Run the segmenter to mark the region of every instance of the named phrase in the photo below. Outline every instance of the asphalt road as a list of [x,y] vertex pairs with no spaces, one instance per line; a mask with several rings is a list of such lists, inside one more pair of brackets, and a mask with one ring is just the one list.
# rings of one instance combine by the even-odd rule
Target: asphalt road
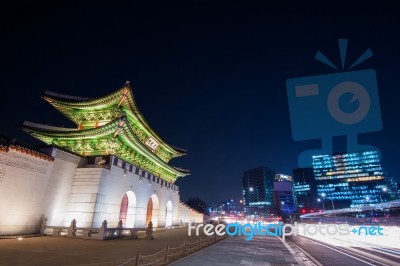
[[381,265],[396,266],[400,265],[400,250],[390,249],[386,249],[372,245],[360,247],[342,246],[335,246],[325,243],[320,242],[299,236],[290,236],[286,239],[299,247],[312,257],[318,265],[333,266],[341,265],[339,266],[366,265]]

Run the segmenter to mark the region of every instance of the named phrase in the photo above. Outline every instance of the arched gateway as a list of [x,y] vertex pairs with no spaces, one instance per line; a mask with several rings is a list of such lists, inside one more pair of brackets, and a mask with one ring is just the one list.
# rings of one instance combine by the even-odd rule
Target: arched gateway
[[[130,83],[126,82],[121,88],[114,92],[102,97],[94,99],[60,94],[52,92],[46,92],[43,98],[68,118],[76,124],[73,128],[55,127],[28,122],[24,122],[22,129],[42,141],[72,154],[76,154],[82,157],[78,167],[72,168],[69,172],[65,172],[71,184],[74,183],[73,189],[63,192],[62,198],[70,198],[63,205],[56,208],[68,210],[51,220],[61,220],[68,225],[72,219],[76,219],[79,227],[101,227],[105,219],[110,227],[117,226],[121,219],[125,228],[142,227],[152,221],[154,227],[172,225],[174,215],[179,212],[179,197],[178,188],[174,183],[178,178],[188,175],[190,171],[168,164],[171,159],[185,155],[187,151],[167,143],[151,128],[142,115],[135,101]],[[58,178],[58,174],[49,175],[49,178]],[[65,155],[54,159],[58,160],[65,159]]]
[[158,227],[159,219],[159,200],[157,195],[155,194],[154,194],[148,199],[146,218],[146,224],[147,226],[149,222],[152,221],[154,227]]
[[129,191],[127,192],[126,192],[122,199],[121,203],[119,220],[122,220],[123,224],[125,228],[133,228],[134,226],[136,210],[136,197],[133,191]]
[[166,224],[165,226],[167,227],[172,226],[173,212],[173,206],[171,201],[170,199],[167,203],[166,208]]

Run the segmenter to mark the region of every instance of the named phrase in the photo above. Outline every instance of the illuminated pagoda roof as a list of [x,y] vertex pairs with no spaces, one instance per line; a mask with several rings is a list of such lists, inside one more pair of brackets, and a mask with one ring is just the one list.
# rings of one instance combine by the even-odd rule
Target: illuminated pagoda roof
[[95,99],[64,95],[51,92],[46,92],[43,98],[76,124],[76,128],[55,127],[28,122],[24,122],[22,129],[45,143],[59,146],[85,156],[108,155],[115,155],[170,182],[174,182],[177,178],[188,174],[187,170],[170,166],[168,162],[173,158],[187,154],[185,150],[169,145],[158,136],[151,128],[139,110],[134,99],[130,83],[126,82],[124,86],[115,92],[103,97]]

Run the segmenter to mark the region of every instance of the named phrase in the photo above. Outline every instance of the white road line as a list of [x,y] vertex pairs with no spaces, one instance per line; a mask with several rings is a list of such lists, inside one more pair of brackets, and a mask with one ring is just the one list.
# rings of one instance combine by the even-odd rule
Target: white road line
[[333,248],[324,244],[320,243],[316,241],[313,241],[316,243],[323,246],[335,251],[342,254],[357,260],[362,262],[368,265],[375,266],[377,265],[375,264],[369,263],[369,262],[356,257],[349,254],[348,253],[352,253],[353,254],[360,257],[364,258],[370,261],[372,261],[381,265],[383,265],[390,266],[382,263],[369,258],[355,253],[347,250],[345,252],[341,251],[336,248]]
[[371,246],[372,248],[384,251],[387,253],[390,253],[400,255],[400,252],[395,251],[388,249],[375,246]]
[[276,236],[284,245],[286,247],[293,257],[299,264],[300,265],[305,265],[304,263],[297,253],[284,241],[278,236]]
[[293,245],[298,249],[305,255],[313,262],[318,266],[323,266],[323,264],[321,263],[307,252],[303,249],[293,242],[290,243]]

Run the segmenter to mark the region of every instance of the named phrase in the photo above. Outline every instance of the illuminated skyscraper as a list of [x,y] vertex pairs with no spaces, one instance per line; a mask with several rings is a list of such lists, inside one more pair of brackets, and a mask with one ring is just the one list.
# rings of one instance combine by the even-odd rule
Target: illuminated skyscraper
[[317,190],[317,195],[321,200],[326,201],[324,205],[333,208],[339,208],[359,205],[377,203],[391,199],[391,189],[393,186],[385,176],[380,162],[378,152],[374,150],[366,151],[342,154],[330,155],[323,155],[313,156],[313,167]]
[[274,181],[276,172],[272,169],[267,167],[258,167],[244,172],[242,180],[243,186],[243,202],[245,210],[248,214],[266,214],[270,213],[273,206],[273,199]]
[[297,168],[293,170],[293,189],[294,199],[295,205],[297,210],[304,209],[313,209],[317,207],[316,184],[314,176],[313,168]]
[[273,200],[275,209],[281,214],[291,214],[294,212],[295,208],[293,194],[293,184],[291,180],[291,176],[287,176],[290,177],[290,181],[287,180],[289,179],[283,178],[279,178],[275,180],[274,185],[274,189]]

